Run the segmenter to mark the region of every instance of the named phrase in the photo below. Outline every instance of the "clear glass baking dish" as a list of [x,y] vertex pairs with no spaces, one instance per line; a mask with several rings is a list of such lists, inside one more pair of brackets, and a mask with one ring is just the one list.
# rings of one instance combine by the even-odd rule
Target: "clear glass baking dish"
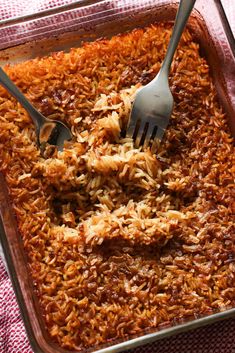
[[[66,50],[80,45],[82,41],[90,41],[102,37],[107,37],[155,22],[174,20],[177,8],[177,2],[166,0],[113,0],[108,1],[79,1],[68,5],[19,18],[5,20],[0,23],[0,34],[1,38],[0,51],[0,64],[13,63],[45,55],[58,50]],[[209,2],[202,0],[197,0],[194,10],[188,25],[195,38],[200,44],[203,55],[208,59],[220,101],[227,116],[232,133],[235,137],[235,43],[220,1]],[[0,227],[1,241],[12,281],[17,297],[21,312],[32,347],[35,353],[66,352],[51,341],[45,329],[36,297],[34,293],[20,237],[17,231],[16,221],[11,206],[4,177],[0,174],[0,208],[1,220]],[[230,317],[235,315],[235,307],[228,310],[190,321],[123,341],[114,342],[101,347],[94,347],[93,352],[116,352],[135,347],[174,334]]]

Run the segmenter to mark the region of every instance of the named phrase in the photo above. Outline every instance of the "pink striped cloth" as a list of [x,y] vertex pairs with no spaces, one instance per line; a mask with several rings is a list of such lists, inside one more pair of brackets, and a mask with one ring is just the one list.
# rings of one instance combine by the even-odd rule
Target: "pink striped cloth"
[[[224,321],[186,333],[181,334],[147,345],[135,349],[132,353],[235,353],[235,318]],[[0,258],[0,353],[33,353],[28,340],[20,314],[19,309],[13,289],[2,259]],[[27,15],[57,6],[61,6],[67,4],[71,4],[77,0],[20,0],[0,0],[0,19],[3,20],[12,17]],[[233,32],[235,34],[235,0],[222,0],[223,4]]]

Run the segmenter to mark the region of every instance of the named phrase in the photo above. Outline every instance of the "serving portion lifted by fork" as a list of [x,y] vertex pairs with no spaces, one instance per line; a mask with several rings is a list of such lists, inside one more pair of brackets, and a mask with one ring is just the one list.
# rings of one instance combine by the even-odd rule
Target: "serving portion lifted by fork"
[[172,94],[170,90],[168,77],[173,57],[181,37],[183,31],[194,5],[196,0],[181,0],[179,6],[172,35],[169,44],[166,55],[160,70],[156,77],[148,84],[138,90],[133,104],[126,135],[129,137],[133,137],[136,147],[143,145],[146,147],[150,146],[154,150],[157,144],[157,142],[162,140],[165,131],[169,123],[173,108],[174,102]]

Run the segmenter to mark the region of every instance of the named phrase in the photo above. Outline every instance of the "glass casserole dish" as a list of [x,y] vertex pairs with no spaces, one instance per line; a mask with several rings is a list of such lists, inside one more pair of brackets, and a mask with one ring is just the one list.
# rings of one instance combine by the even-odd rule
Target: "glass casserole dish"
[[[0,29],[6,40],[2,42],[1,63],[13,63],[48,54],[55,51],[68,49],[79,46],[82,41],[94,40],[101,37],[109,37],[138,27],[142,27],[152,23],[173,20],[177,7],[175,2],[162,1],[134,2],[105,1],[96,3],[78,2],[77,7],[58,9],[58,13],[46,13],[29,17],[25,23],[21,23],[19,18],[11,23],[7,23]],[[234,134],[234,112],[235,108],[234,95],[234,83],[231,79],[235,69],[233,52],[234,48],[231,33],[223,16],[219,1],[210,5],[210,12],[203,1],[197,1],[193,15],[190,20],[188,26],[196,40],[200,45],[202,53],[208,61],[220,100],[224,110],[227,114],[229,124]],[[36,297],[30,281],[30,275],[25,276],[28,271],[25,257],[20,238],[17,232],[17,227],[7,194],[7,188],[3,178],[1,178],[1,214],[3,222],[2,231],[2,242],[9,269],[32,346],[36,352],[51,352],[55,350],[63,352],[64,350],[55,345],[48,336]],[[137,337],[126,337],[122,342],[114,340],[105,347],[93,347],[97,351],[116,351],[142,344],[174,333],[205,324],[223,318],[234,315],[234,308],[224,308],[224,311],[212,314],[182,323],[176,323],[173,327],[162,328],[156,332],[148,332]],[[56,22],[62,23],[60,28],[55,27]],[[50,38],[46,38],[50,32]]]

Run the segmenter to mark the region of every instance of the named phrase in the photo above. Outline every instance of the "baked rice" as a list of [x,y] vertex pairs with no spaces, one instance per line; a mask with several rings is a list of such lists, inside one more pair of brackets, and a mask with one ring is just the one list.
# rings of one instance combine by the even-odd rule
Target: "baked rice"
[[36,143],[35,129],[29,116],[17,101],[0,86],[0,169],[6,178],[35,289],[43,314],[45,325],[52,339],[64,348],[78,351],[119,339],[130,338],[148,331],[234,307],[235,303],[235,247],[234,243],[235,199],[235,157],[233,139],[228,129],[226,119],[218,100],[206,60],[200,55],[199,48],[188,29],[184,33],[172,65],[170,83],[175,103],[170,125],[156,155],[148,149],[135,149],[131,139],[120,137],[125,129],[136,90],[154,77],[160,68],[171,33],[171,25],[163,23],[136,30],[126,34],[86,44],[67,53],[61,52],[15,65],[5,67],[6,72],[37,109],[49,118],[63,121],[72,129],[73,141],[68,143],[62,153],[48,147],[47,158],[41,156]]

